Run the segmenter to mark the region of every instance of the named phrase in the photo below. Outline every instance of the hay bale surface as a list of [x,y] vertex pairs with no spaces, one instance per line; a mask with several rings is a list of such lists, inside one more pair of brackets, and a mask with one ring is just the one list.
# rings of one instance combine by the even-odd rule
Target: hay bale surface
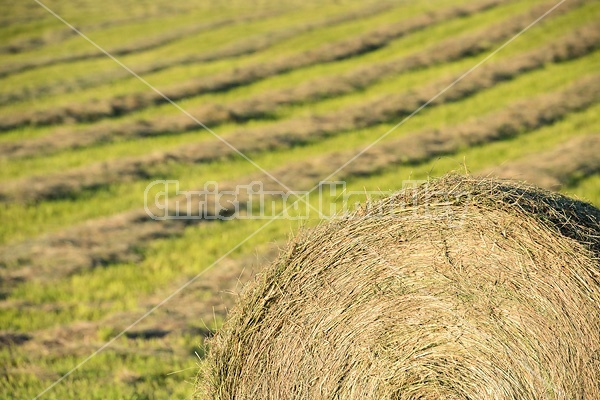
[[199,398],[232,399],[599,399],[600,395],[600,211],[591,205],[535,188],[509,182],[474,179],[451,175],[412,190],[406,190],[353,214],[301,234],[275,262],[249,286],[210,345],[210,352],[198,380]]

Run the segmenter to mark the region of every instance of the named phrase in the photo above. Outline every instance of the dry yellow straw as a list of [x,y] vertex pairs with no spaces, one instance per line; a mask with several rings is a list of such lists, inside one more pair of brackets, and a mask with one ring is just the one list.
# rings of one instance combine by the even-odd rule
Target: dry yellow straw
[[415,189],[403,191],[346,218],[334,220],[301,234],[245,291],[223,327],[210,344],[210,351],[198,381],[198,397],[217,399],[581,399],[600,399],[600,210],[581,202],[521,184],[451,175]]

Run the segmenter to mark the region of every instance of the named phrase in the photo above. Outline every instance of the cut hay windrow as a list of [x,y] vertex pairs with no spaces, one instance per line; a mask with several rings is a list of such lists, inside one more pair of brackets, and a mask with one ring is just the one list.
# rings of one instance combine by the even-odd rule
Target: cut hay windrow
[[[120,10],[112,4],[103,3],[108,7],[113,7],[110,14],[104,14],[109,19],[91,22],[87,21],[77,21],[77,28],[87,33],[98,31],[108,28],[146,21],[150,19],[156,19],[180,15],[193,10],[188,3],[177,4],[179,7],[166,7],[162,6],[135,10],[128,8],[125,14],[113,13]],[[41,34],[37,33],[31,36],[20,37],[12,40],[8,40],[0,46],[0,53],[13,54],[31,51],[44,46],[57,44],[77,34],[65,25],[58,25],[57,29],[45,31]],[[17,18],[14,14],[0,16],[0,26],[5,27],[18,25],[22,26],[31,23],[38,23],[45,18],[51,20],[56,18],[34,3],[27,11],[20,11],[28,17]]]
[[[170,220],[163,223],[150,220],[142,210],[89,221],[56,233],[46,235],[22,242],[0,247],[0,277],[10,286],[21,280],[50,280],[84,270],[113,263],[139,260],[141,256],[139,249],[145,247],[149,241],[164,237],[181,235],[189,224],[206,222],[202,220]],[[336,179],[350,179],[354,177],[374,175],[395,164],[423,162],[436,156],[448,154],[461,148],[512,137],[557,121],[572,112],[583,109],[596,101],[600,95],[600,78],[593,76],[584,78],[562,92],[543,95],[510,105],[504,110],[455,126],[433,131],[416,132],[374,147],[365,152],[357,162],[351,163],[336,175]],[[333,152],[283,166],[270,172],[284,183],[294,183],[294,190],[308,190],[363,149],[353,151]],[[254,181],[262,181],[266,190],[281,190],[279,186],[262,175],[253,175],[234,182],[221,182],[218,187],[223,190],[234,190],[238,186]],[[565,164],[555,178],[567,182],[574,176],[582,173],[577,169],[581,163],[585,163],[582,158],[578,163]],[[208,215],[218,215],[214,204],[208,200]],[[181,210],[187,209],[186,200],[180,197],[173,200],[179,201]],[[245,210],[244,197],[239,195],[240,211]],[[592,148],[591,157],[595,157]]]
[[[20,38],[0,45],[0,54],[16,54],[31,51],[45,46],[58,44],[78,34],[66,26],[57,29],[45,31],[43,34],[29,37]],[[96,30],[100,30],[109,27],[121,25],[133,22],[141,18],[118,19],[104,22],[100,24],[79,25],[79,29],[88,33]],[[4,26],[4,21],[0,21],[0,25]],[[145,15],[142,19],[147,19]]]
[[24,38],[0,45],[0,54],[13,54],[20,53],[41,47],[46,45],[59,43],[72,37],[76,34],[74,31],[68,28],[63,28],[52,31],[45,32],[43,36],[30,37]]
[[[195,11],[195,4],[191,3],[183,3],[177,4],[178,7],[166,7],[150,8],[146,7],[143,11],[138,10],[137,14],[132,12],[132,8],[120,1],[119,7],[115,7],[111,9],[111,14],[105,14],[106,20],[93,22],[85,21],[80,21],[76,24],[78,29],[86,34],[95,33],[104,29],[152,20],[161,19],[178,15],[183,15]],[[57,29],[45,31],[41,34],[30,37],[24,37],[9,41],[0,45],[0,53],[13,54],[28,52],[49,45],[56,45],[78,34],[65,25],[59,25]],[[35,17],[30,20],[18,20],[2,19],[0,16],[0,26],[28,23],[27,22],[39,21],[39,17]],[[45,10],[35,5],[42,12],[42,16],[51,19],[56,18]],[[118,11],[125,13],[119,16]],[[31,15],[31,11],[27,11],[28,15]],[[223,21],[216,21],[217,24]]]
[[46,235],[2,248],[0,258],[0,289],[3,293],[19,282],[30,280],[45,281],[60,279],[75,273],[120,262],[135,262],[140,261],[139,246],[152,240],[181,235],[186,226],[186,221],[178,220],[157,222],[149,218],[143,210],[138,210],[89,221],[53,234]]
[[563,185],[571,186],[581,179],[600,173],[600,134],[596,133],[574,137],[547,151],[531,154],[524,158],[509,163],[505,163],[481,173],[481,177],[487,175],[502,178],[525,179],[547,189],[557,190]]
[[[496,112],[453,126],[407,134],[395,140],[389,140],[364,151],[359,160],[346,166],[336,175],[334,179],[346,179],[359,176],[371,176],[395,165],[404,164],[418,164],[439,156],[451,154],[459,150],[519,136],[552,124],[564,118],[570,113],[584,110],[600,101],[600,75],[590,75],[575,82],[563,91],[539,95],[524,101],[517,101]],[[573,139],[573,146],[562,149],[569,152],[552,160],[552,154],[537,161],[547,161],[539,166],[547,175],[536,173],[537,168],[510,169],[502,177],[517,176],[535,184],[545,186],[548,181],[565,183],[577,176],[585,177],[595,173],[600,161],[597,139],[591,135],[588,139]],[[315,157],[270,172],[283,182],[293,182],[297,185],[308,187],[315,184],[314,177],[327,176],[364,149],[359,148],[349,151],[338,151]],[[574,155],[577,150],[581,150],[578,156]],[[587,144],[590,148],[582,149]],[[545,168],[552,164],[553,168]],[[567,162],[572,155],[573,159]]]
[[[160,35],[137,40],[131,43],[127,43],[114,48],[106,49],[108,53],[116,57],[128,55],[133,53],[151,50],[171,43],[187,36],[194,35],[230,25],[256,20],[260,20],[273,15],[272,13],[261,13],[263,14],[254,15],[241,18],[232,18],[199,24],[194,24],[177,29],[174,29]],[[105,58],[106,54],[91,45],[89,50],[84,52],[68,54],[56,57],[44,58],[18,64],[6,64],[0,67],[0,78],[38,68],[46,67],[59,64],[65,64],[74,62],[101,58]],[[17,100],[12,97],[11,100]]]
[[347,216],[334,219],[313,230],[305,231],[245,290],[220,331],[210,340],[208,357],[199,374],[197,399],[432,399],[520,399],[600,399],[600,210],[588,204],[518,183],[455,176],[451,175],[414,189],[401,191],[378,203],[370,204]]
[[[236,297],[243,285],[251,279],[256,272],[276,259],[279,249],[285,242],[262,247],[259,257],[254,253],[224,260],[219,263],[219,268],[214,268],[206,272],[201,279],[194,281],[177,297],[177,301],[169,302],[124,334],[129,339],[151,339],[155,337],[192,335],[196,338],[210,336],[213,332],[209,326],[215,317],[224,319],[228,310],[235,304]],[[41,326],[37,329],[28,331],[27,337],[19,336],[18,332],[4,329],[0,330],[0,346],[6,343],[17,345],[30,354],[38,354],[46,349],[48,341],[53,341],[53,354],[59,354],[63,356],[80,356],[87,355],[101,346],[104,342],[98,339],[98,331],[109,329],[114,332],[121,332],[140,317],[140,312],[135,311],[111,313],[99,308],[99,315],[92,321],[76,321],[58,326]],[[178,288],[179,283],[163,283],[159,291],[148,295],[138,295],[136,301],[141,307],[149,309]],[[53,303],[33,304],[23,301],[4,302],[0,299],[0,307],[17,307],[25,313],[34,314],[49,307]],[[140,348],[132,347],[130,352],[139,352]],[[87,346],[81,346],[83,341]]]
[[[451,78],[429,84],[413,92],[381,97],[361,105],[320,116],[287,120],[254,130],[247,130],[224,137],[244,154],[285,148],[311,143],[354,129],[363,128],[389,121],[397,121],[409,114],[433,97],[455,79]],[[97,163],[50,175],[36,176],[6,182],[0,189],[0,200],[33,202],[74,196],[83,191],[105,186],[110,183],[129,181],[152,176],[152,169],[155,165],[169,161],[188,163],[209,162],[219,158],[236,156],[229,146],[216,140],[186,145],[170,151],[158,152],[140,157],[122,158],[109,163]],[[600,46],[600,27],[589,26],[580,29],[551,44],[496,63],[488,64],[474,71],[470,76],[436,99],[431,106],[460,100],[491,87],[500,81],[505,81],[542,67],[548,63],[565,61],[584,56]],[[586,91],[588,101],[594,101],[595,95]]]
[[[359,10],[339,15],[320,21],[314,21],[303,25],[272,32],[258,36],[252,36],[208,52],[194,53],[178,57],[171,57],[167,59],[154,60],[140,64],[129,65],[139,76],[159,72],[173,67],[208,62],[247,55],[264,50],[279,43],[295,36],[301,34],[325,27],[330,27],[347,22],[376,15],[388,10],[392,7],[391,3],[383,3],[372,4]],[[33,88],[0,94],[0,105],[23,100],[60,93],[61,94],[93,87],[131,77],[130,73],[120,68],[96,74],[86,77],[81,77],[66,86],[65,81],[40,85]],[[247,19],[239,22],[247,22],[251,20]]]
[[[361,67],[341,75],[314,79],[289,89],[270,90],[247,99],[239,100],[226,105],[206,104],[189,112],[198,119],[213,128],[218,124],[230,121],[240,121],[270,117],[279,106],[313,102],[362,90],[388,76],[428,67],[444,62],[450,62],[479,54],[494,47],[500,40],[508,38],[528,25],[534,17],[540,15],[549,5],[544,4],[494,25],[456,38],[452,37],[427,49],[405,57]],[[100,143],[104,144],[116,140],[129,139],[168,134],[176,134],[198,129],[198,124],[184,114],[132,121],[118,122],[112,120],[97,124],[85,129],[64,127],[58,128],[52,133],[36,139],[0,143],[0,156],[15,158],[37,156],[51,154],[59,150],[80,148]],[[555,16],[568,11],[584,3],[572,1],[550,16]]]
[[[333,62],[373,51],[387,45],[392,41],[407,34],[424,29],[434,24],[486,10],[496,6],[507,0],[486,0],[462,6],[456,6],[433,11],[427,14],[417,16],[409,20],[386,26],[353,38],[325,44],[315,49],[271,60],[267,63],[260,63],[229,71],[199,80],[191,80],[179,85],[163,89],[162,94],[174,101],[211,92],[218,92],[253,83],[263,79],[297,69],[322,63]],[[38,125],[59,124],[68,119],[74,119],[78,121],[92,121],[100,118],[117,116],[166,102],[164,97],[152,91],[139,93],[83,104],[76,107],[57,108],[0,119],[0,130],[12,129],[19,126],[31,124]]]

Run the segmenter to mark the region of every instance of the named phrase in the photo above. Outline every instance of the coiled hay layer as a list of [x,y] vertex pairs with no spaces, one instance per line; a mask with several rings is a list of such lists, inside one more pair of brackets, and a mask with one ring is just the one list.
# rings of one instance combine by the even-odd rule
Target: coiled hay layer
[[600,210],[581,202],[521,184],[451,175],[414,189],[403,191],[359,211],[303,233],[245,292],[220,332],[212,340],[209,356],[199,377],[198,394],[201,398],[232,399],[600,399]]

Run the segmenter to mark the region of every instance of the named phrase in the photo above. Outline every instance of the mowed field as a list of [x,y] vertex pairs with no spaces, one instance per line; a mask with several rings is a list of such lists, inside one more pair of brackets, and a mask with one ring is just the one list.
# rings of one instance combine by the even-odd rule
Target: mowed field
[[[517,0],[335,1],[191,2],[111,0],[45,1],[45,5],[100,47],[83,38],[35,1],[0,1],[0,289],[0,398],[96,399],[117,398],[144,399],[190,398],[205,349],[204,342],[222,323],[241,286],[273,258],[293,233],[320,222],[315,213],[308,219],[152,220],[144,210],[144,190],[155,180],[178,180],[180,190],[201,190],[208,181],[228,189],[260,180],[266,189],[308,191],[324,180],[346,182],[347,191],[361,192],[400,190],[405,180],[423,180],[453,171],[525,180],[600,205],[600,1]],[[309,196],[308,202],[317,208],[318,196]],[[169,186],[169,196],[176,197],[176,187]],[[160,188],[149,191],[153,199]]]

